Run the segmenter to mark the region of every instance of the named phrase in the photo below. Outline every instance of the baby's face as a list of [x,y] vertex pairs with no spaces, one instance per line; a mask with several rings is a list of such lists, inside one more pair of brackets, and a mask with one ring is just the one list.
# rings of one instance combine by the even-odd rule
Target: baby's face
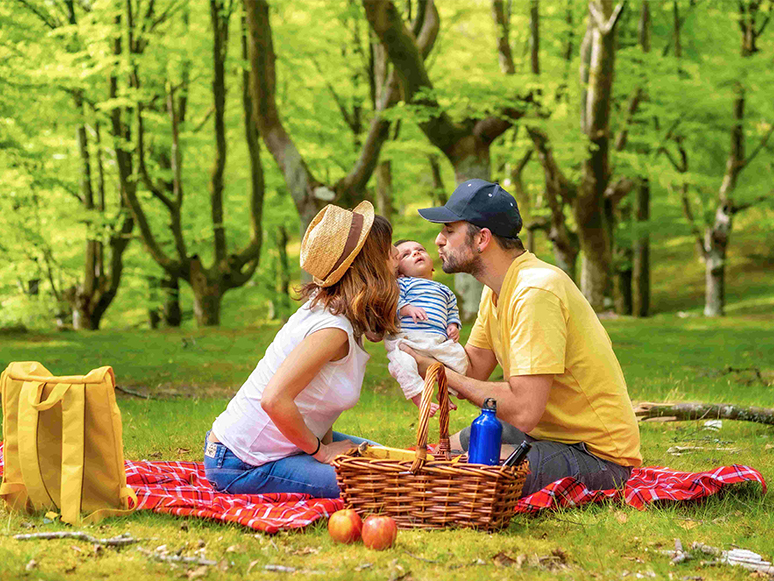
[[433,264],[429,254],[422,245],[417,242],[412,241],[408,241],[400,244],[397,248],[399,252],[398,259],[399,257],[398,274],[404,276],[432,279],[433,268]]

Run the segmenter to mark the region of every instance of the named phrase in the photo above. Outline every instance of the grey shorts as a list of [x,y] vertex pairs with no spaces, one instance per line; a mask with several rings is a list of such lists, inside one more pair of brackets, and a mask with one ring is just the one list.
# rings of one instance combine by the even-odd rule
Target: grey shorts
[[[530,463],[531,473],[527,476],[521,496],[527,496],[562,478],[569,476],[578,480],[591,490],[604,490],[622,487],[629,478],[631,471],[631,467],[619,465],[599,458],[590,453],[584,443],[568,444],[534,439],[506,422],[501,422],[503,426],[502,443],[517,446],[525,440],[533,444],[527,456]],[[460,431],[460,441],[464,450],[468,449],[470,437],[470,426]]]

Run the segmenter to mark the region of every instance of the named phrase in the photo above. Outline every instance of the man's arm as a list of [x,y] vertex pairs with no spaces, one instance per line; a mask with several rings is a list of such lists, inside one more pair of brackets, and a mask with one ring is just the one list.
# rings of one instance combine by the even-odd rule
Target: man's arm
[[465,376],[447,368],[446,373],[449,387],[456,390],[460,396],[478,407],[482,406],[485,399],[490,397],[497,400],[497,416],[525,433],[532,431],[538,424],[544,412],[548,399],[553,381],[553,374],[511,376],[508,381],[492,382]]
[[483,381],[487,380],[497,365],[497,361],[493,351],[485,348],[475,347],[468,342],[464,347],[469,363],[466,375],[471,378],[477,379]]
[[[457,391],[460,396],[478,407],[482,406],[485,399],[491,397],[497,400],[497,416],[525,433],[531,431],[537,425],[545,410],[554,376],[553,374],[511,376],[508,381],[492,382],[486,381],[497,364],[496,358],[491,350],[477,347],[468,344],[464,347],[470,361],[466,377],[448,368],[445,369],[449,387]],[[437,360],[419,354],[402,344],[401,349],[412,355],[417,361],[419,373],[424,377],[427,368]]]

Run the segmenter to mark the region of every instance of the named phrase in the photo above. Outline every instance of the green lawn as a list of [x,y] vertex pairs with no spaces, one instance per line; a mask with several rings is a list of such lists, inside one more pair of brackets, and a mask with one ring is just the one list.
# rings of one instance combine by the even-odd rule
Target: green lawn
[[[60,524],[0,511],[0,579],[151,578],[271,579],[306,576],[339,579],[534,579],[603,579],[640,578],[683,579],[748,579],[750,573],[733,567],[702,567],[697,559],[674,567],[658,550],[672,548],[676,537],[687,547],[694,540],[725,549],[737,546],[755,551],[771,561],[774,502],[753,485],[699,503],[652,507],[642,512],[617,505],[595,505],[532,517],[517,516],[507,531],[492,535],[470,531],[400,532],[396,548],[377,554],[360,545],[342,546],[330,542],[323,521],[304,531],[268,536],[234,525],[142,513],[86,528],[94,536],[107,537],[129,532],[150,549],[163,545],[186,556],[204,546],[207,557],[223,564],[208,571],[154,562],[132,547],[95,553],[89,545],[73,540],[18,542],[8,536],[22,532],[64,530]],[[126,458],[200,460],[203,435],[256,364],[278,328],[278,323],[261,321],[265,306],[251,300],[253,291],[249,286],[226,295],[222,329],[197,331],[189,321],[181,330],[146,331],[138,329],[143,310],[119,302],[106,321],[105,330],[95,333],[32,332],[0,334],[0,367],[17,360],[40,360],[55,374],[83,373],[96,366],[113,365],[120,386],[154,397],[148,400],[120,393]],[[623,318],[605,320],[634,400],[725,402],[774,408],[774,282],[768,262],[749,258],[767,252],[755,232],[741,229],[729,264],[728,317],[714,321],[701,318],[703,268],[692,256],[692,241],[686,238],[654,239],[653,305],[658,315],[646,320]],[[644,423],[641,428],[644,463],[694,471],[735,463],[752,465],[770,481],[774,475],[774,429],[758,424],[724,421],[720,431],[710,431],[700,422]],[[336,429],[397,446],[412,445],[418,410],[404,400],[387,371],[383,345],[368,345],[372,356],[359,405],[341,417]],[[478,411],[464,404],[451,418],[453,432],[469,424]],[[430,245],[435,231],[429,228],[413,231],[399,225],[395,236],[411,235]],[[668,449],[679,444],[700,447],[692,453],[675,457]],[[268,564],[296,568],[302,572],[284,573],[264,570]],[[499,552],[517,562],[503,568]],[[436,438],[437,423],[431,423],[431,438]],[[538,254],[548,258],[542,241]]]
[[[251,564],[250,578],[274,578],[291,574],[264,571],[267,564],[321,572],[332,578],[403,579],[487,579],[495,575],[522,578],[620,579],[623,572],[719,579],[745,579],[749,574],[729,567],[705,569],[695,561],[674,567],[655,549],[670,548],[678,536],[685,546],[694,540],[725,548],[740,546],[772,558],[769,531],[774,530],[774,502],[753,486],[698,504],[655,507],[642,512],[616,505],[586,507],[533,517],[516,517],[508,531],[492,535],[468,531],[400,532],[396,548],[380,554],[360,546],[333,546],[322,522],[305,531],[267,536],[236,526],[143,513],[88,528],[100,538],[127,532],[144,539],[142,546],[151,549],[163,544],[190,555],[203,543],[209,558],[227,563],[226,571],[208,571],[209,578],[243,578]],[[154,396],[150,401],[120,393],[126,458],[200,460],[203,434],[248,373],[276,330],[276,325],[236,330],[204,331],[109,331],[98,333],[4,335],[0,344],[0,363],[33,358],[45,362],[52,372],[60,374],[111,363],[121,386]],[[632,399],[723,402],[774,407],[774,350],[770,321],[757,317],[711,320],[663,315],[644,321],[625,319],[605,321],[628,380]],[[757,467],[768,480],[774,473],[774,430],[762,425],[726,421],[719,432],[703,430],[703,422],[643,423],[642,446],[645,463],[695,471],[737,462]],[[133,547],[96,553],[87,544],[69,540],[21,542],[6,538],[0,540],[0,578],[58,579],[124,576],[128,568],[142,577],[179,578],[197,574],[194,568],[152,562]],[[341,418],[336,428],[396,446],[412,445],[417,414],[388,375],[382,345],[368,345],[372,356],[360,404]],[[2,513],[2,535],[34,531],[62,530],[66,527],[37,518]],[[452,417],[451,430],[461,429],[477,414],[471,406],[465,404]],[[527,555],[521,567],[501,568],[492,557],[502,552],[514,559]],[[692,455],[672,456],[667,450],[674,445],[700,446]],[[727,372],[754,367],[761,371],[763,382],[752,372]],[[31,559],[38,563],[31,572],[24,570]]]

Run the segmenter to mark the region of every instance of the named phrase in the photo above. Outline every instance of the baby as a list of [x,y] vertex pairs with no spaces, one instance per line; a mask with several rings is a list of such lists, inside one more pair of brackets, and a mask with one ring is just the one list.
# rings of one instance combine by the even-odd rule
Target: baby
[[[416,405],[420,405],[424,382],[419,374],[415,358],[399,349],[403,343],[422,355],[433,357],[453,370],[464,375],[467,369],[468,361],[464,348],[458,341],[461,324],[455,294],[446,286],[431,279],[434,271],[432,260],[426,250],[420,243],[410,240],[400,240],[394,245],[398,250],[398,281],[400,289],[399,309],[401,329],[400,333],[385,339],[390,373],[399,383],[406,397]],[[432,404],[432,413],[437,409],[437,404]],[[457,394],[450,390],[451,395]]]

